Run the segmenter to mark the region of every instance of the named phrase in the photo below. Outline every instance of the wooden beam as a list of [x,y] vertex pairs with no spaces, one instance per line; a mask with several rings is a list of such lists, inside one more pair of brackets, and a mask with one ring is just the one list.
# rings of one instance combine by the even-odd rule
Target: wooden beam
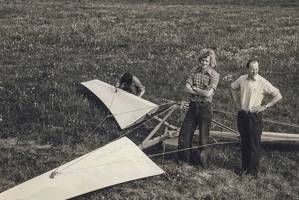
[[[273,141],[273,142],[282,141],[299,142],[299,134],[282,133],[276,132],[270,132],[264,131],[261,138],[262,142],[266,142]],[[210,131],[210,136],[213,136],[227,138],[236,138],[240,137],[240,135],[232,132],[214,131]],[[166,145],[177,146],[178,144],[178,132],[175,133],[177,134],[171,133],[169,134],[174,136],[164,141]],[[198,134],[198,130],[194,133],[197,135]]]
[[163,136],[157,136],[159,137],[152,138],[156,133],[159,129],[166,121],[172,114],[177,108],[178,106],[176,105],[174,105],[169,108],[169,112],[167,114],[160,122],[151,132],[144,140],[139,146],[140,149],[144,149],[154,145],[164,140],[168,137],[168,133],[167,132],[162,135]]

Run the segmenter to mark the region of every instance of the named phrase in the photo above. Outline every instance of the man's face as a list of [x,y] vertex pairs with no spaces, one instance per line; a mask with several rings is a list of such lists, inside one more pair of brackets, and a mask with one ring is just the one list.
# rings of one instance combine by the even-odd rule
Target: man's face
[[258,62],[252,62],[249,64],[248,73],[249,78],[254,78],[258,75],[259,67],[259,66]]
[[205,69],[209,67],[210,65],[210,56],[208,56],[206,57],[201,59],[200,62],[202,69]]

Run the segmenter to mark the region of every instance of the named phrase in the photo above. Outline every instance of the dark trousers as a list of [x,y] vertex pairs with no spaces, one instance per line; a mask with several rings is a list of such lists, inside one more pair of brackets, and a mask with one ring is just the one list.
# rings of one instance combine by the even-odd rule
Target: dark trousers
[[239,111],[238,116],[237,124],[238,128],[241,138],[241,149],[242,167],[243,171],[252,175],[257,175],[259,163],[260,156],[261,142],[261,137],[263,125],[262,122],[262,114],[260,113],[250,113],[243,111]]
[[[210,103],[191,102],[189,106],[189,110],[188,110],[180,130],[178,145],[179,150],[192,147],[192,143],[194,132],[198,125],[199,133],[199,139],[198,146],[200,146],[208,144],[209,134],[212,116],[212,112]],[[201,164],[203,167],[207,167],[208,163],[208,151],[207,147],[202,147],[200,148],[192,149],[183,151],[179,151],[178,155],[179,159],[189,163]]]

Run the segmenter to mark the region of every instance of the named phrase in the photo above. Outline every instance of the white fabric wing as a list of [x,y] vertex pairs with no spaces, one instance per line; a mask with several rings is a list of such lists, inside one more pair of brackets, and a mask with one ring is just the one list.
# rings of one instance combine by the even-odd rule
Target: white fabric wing
[[0,200],[62,200],[67,199],[96,190],[117,184],[137,179],[161,174],[165,172],[161,169],[144,154],[132,141],[125,137],[123,137],[96,150],[56,168],[57,174],[52,179],[50,176],[53,171],[50,171],[12,188],[0,194]]
[[122,130],[123,129],[129,127],[143,119],[145,115],[157,111],[158,105],[134,95],[127,92],[123,90],[118,88],[116,93],[115,91],[115,87],[99,80],[93,80],[81,83],[99,98],[107,107],[113,115]]

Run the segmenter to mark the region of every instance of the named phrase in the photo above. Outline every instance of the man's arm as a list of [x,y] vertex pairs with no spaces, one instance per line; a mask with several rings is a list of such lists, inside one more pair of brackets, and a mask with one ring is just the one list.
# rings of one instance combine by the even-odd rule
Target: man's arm
[[190,83],[187,82],[183,91],[189,94],[195,94],[193,95],[197,94],[191,86]]
[[194,90],[196,94],[200,96],[209,97],[213,95],[214,93],[214,89],[212,88],[208,90],[204,90],[196,87],[191,88],[193,89],[193,92]]
[[207,89],[201,89],[197,87],[192,87],[193,91],[195,91],[197,95],[206,97],[210,97],[213,96],[218,85],[219,79],[219,74],[216,72],[215,72],[211,74],[211,79],[209,85]]
[[233,102],[233,103],[237,103],[237,91],[235,89],[231,88],[230,87],[230,92]]
[[133,81],[135,85],[136,86],[139,93],[138,94],[137,93],[138,97],[142,97],[145,92],[145,88],[142,84],[140,80],[135,76],[133,76]]
[[119,88],[120,86],[120,82],[118,80],[115,85],[116,88]]
[[122,74],[122,76],[118,78],[115,84],[115,87],[118,88],[121,86],[122,82],[121,83],[122,78],[120,78],[124,76]]
[[282,99],[282,96],[279,90],[280,89],[278,89],[272,85],[269,81],[265,80],[264,80],[263,84],[264,88],[263,90],[265,94],[270,94],[272,97],[271,101],[266,104],[266,105],[254,107],[252,110],[254,112],[261,112],[273,106]]
[[274,106],[276,103],[282,99],[282,96],[279,90],[280,89],[278,89],[272,85],[269,81],[266,81],[266,86],[264,90],[266,94],[267,93],[269,94],[273,97],[270,102],[265,105],[264,107],[267,108]]
[[137,96],[142,97],[145,92],[145,88],[143,87],[140,91],[139,95]]
[[230,90],[231,97],[233,101],[233,103],[237,109],[239,109],[239,105],[238,101],[237,90],[236,90],[231,87]]
[[233,103],[237,110],[238,109],[239,111],[240,107],[240,104],[238,100],[238,90],[240,87],[240,78],[238,78],[238,79],[231,83],[230,90],[231,97],[233,101]]
[[117,88],[121,87],[120,86],[120,84],[119,80],[118,80],[115,85],[115,92],[119,91],[118,90]]
[[252,112],[256,112],[258,113],[263,111],[273,106],[282,99],[282,95],[279,93],[277,94],[272,98],[270,102],[265,105],[261,106],[259,106],[252,108]]
[[282,95],[279,93],[273,97],[271,101],[264,106],[265,107],[267,107],[268,108],[273,106],[282,99]]

